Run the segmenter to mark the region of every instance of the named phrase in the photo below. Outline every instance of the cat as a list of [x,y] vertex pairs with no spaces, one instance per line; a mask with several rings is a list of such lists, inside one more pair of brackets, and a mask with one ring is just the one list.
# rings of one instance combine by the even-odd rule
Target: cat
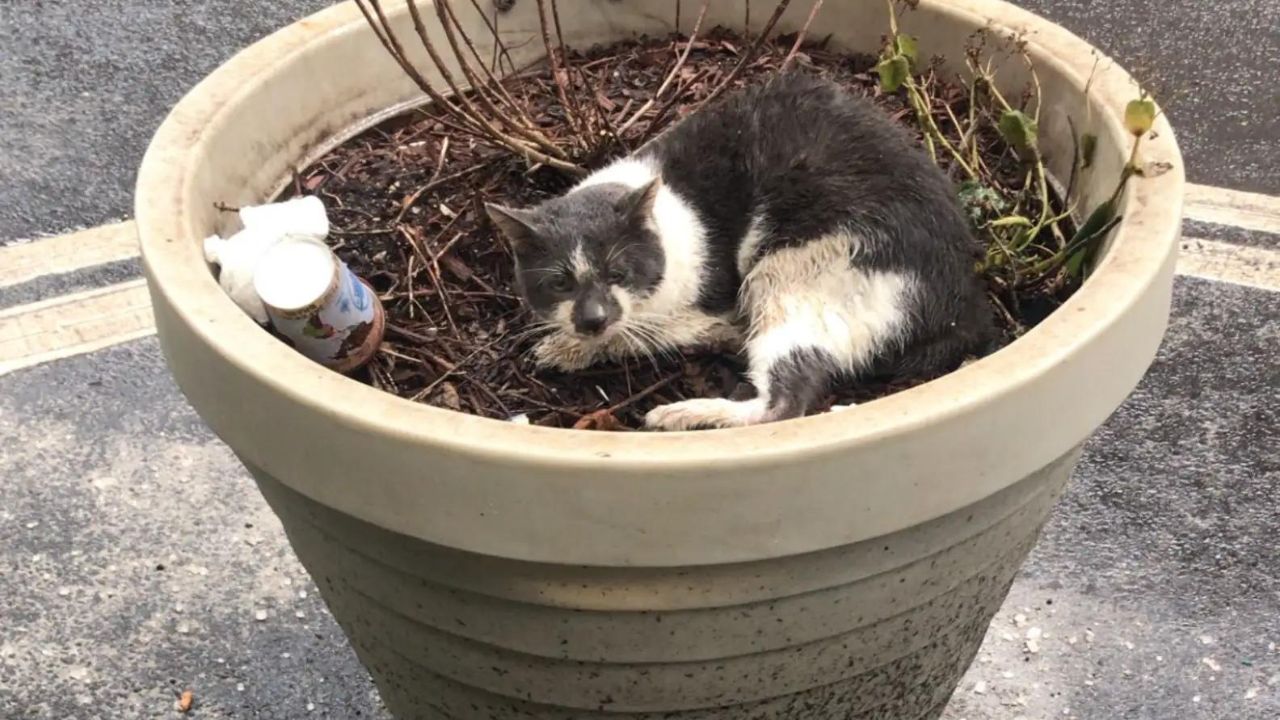
[[686,117],[637,151],[589,175],[566,194],[525,210],[488,204],[488,217],[514,249],[518,291],[549,333],[533,350],[538,364],[575,372],[603,360],[711,345],[735,345],[744,350],[756,396],[747,400],[700,398],[656,407],[644,417],[647,428],[671,431],[745,426],[800,417],[814,409],[835,380],[870,375],[918,376],[944,373],[991,345],[996,327],[976,266],[979,249],[948,178],[881,109],[832,82],[807,73],[791,72],[727,95]]

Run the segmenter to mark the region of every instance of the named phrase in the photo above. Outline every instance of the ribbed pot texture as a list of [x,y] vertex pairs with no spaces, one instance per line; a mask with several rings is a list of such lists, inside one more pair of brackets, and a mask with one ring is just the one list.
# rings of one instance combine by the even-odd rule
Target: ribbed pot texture
[[291,544],[375,680],[386,704],[398,718],[698,719],[936,719],[974,655],[1079,455],[1073,452],[988,499],[915,528],[824,551],[748,563],[704,567],[624,568],[541,564],[474,555],[390,532],[315,503],[261,472],[253,472],[261,490],[283,523]]

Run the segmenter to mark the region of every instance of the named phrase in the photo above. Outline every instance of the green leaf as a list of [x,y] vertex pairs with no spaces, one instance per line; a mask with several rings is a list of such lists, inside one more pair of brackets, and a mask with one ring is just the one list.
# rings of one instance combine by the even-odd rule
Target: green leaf
[[1076,243],[1091,239],[1111,222],[1115,215],[1116,205],[1111,199],[1095,208],[1086,220],[1077,230],[1070,243]]
[[998,129],[1003,139],[1011,146],[1020,153],[1026,153],[1036,150],[1038,142],[1038,126],[1035,120],[1019,110],[1008,110],[1003,113],[998,123]]
[[1090,168],[1093,164],[1097,149],[1098,137],[1093,134],[1085,134],[1082,138],[1081,151],[1082,165],[1082,169]]
[[894,49],[896,54],[905,57],[913,67],[918,62],[919,52],[919,43],[918,38],[905,34],[898,34],[894,40]]
[[1152,129],[1156,114],[1156,106],[1153,100],[1146,99],[1129,101],[1125,111],[1125,124],[1130,133],[1137,137],[1144,135]]
[[906,82],[910,69],[909,62],[907,58],[900,54],[884,60],[877,66],[882,89],[887,93],[894,93]]
[[1070,256],[1066,263],[1066,270],[1069,276],[1075,278],[1081,277],[1083,268],[1087,253],[1088,248],[1081,248]]
[[1077,230],[1068,245],[1077,248],[1068,258],[1066,268],[1072,277],[1080,277],[1084,267],[1096,253],[1101,241],[1116,222],[1117,203],[1113,199],[1109,199],[1097,207]]

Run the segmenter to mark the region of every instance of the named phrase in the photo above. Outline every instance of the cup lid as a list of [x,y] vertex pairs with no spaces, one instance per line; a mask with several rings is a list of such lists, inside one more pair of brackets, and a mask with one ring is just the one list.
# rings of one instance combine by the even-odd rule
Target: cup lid
[[296,237],[287,237],[268,250],[260,259],[254,272],[254,289],[267,307],[283,311],[293,311],[305,308],[321,299],[332,285],[337,261],[330,249],[325,245],[308,238]]

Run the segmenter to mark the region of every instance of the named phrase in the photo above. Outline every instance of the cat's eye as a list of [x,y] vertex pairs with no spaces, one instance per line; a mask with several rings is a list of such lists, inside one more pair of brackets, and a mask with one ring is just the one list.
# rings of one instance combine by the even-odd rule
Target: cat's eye
[[548,281],[548,285],[552,291],[559,293],[567,293],[573,289],[575,282],[572,276],[565,274],[559,274],[554,276]]
[[609,272],[607,277],[609,284],[616,285],[624,283],[628,278],[626,271],[621,269],[614,269]]

